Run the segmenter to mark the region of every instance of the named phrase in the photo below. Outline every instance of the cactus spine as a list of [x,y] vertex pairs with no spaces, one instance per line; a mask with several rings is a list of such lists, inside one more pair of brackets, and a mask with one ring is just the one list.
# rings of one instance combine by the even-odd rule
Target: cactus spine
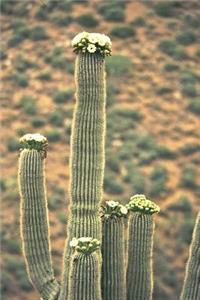
[[138,299],[143,300],[152,300],[153,282],[152,259],[153,242],[154,222],[152,216],[153,213],[159,211],[159,208],[151,201],[146,199],[144,195],[137,195],[132,197],[127,207],[130,211],[130,215],[128,227],[128,255],[127,278],[127,300],[134,300]]
[[125,251],[125,234],[124,217],[127,213],[127,209],[121,205],[117,202],[112,201],[108,201],[104,207],[104,211],[102,217],[102,255],[103,259],[102,268],[102,300],[120,300],[126,298],[126,274]]
[[192,242],[190,248],[189,257],[186,268],[186,271],[184,283],[181,296],[181,300],[194,300],[199,299],[200,295],[200,211],[197,216],[197,217],[193,233]]
[[21,200],[21,234],[23,247],[23,251],[25,258],[27,270],[31,281],[38,290],[44,300],[56,299],[60,289],[59,285],[54,277],[50,253],[49,232],[49,225],[47,213],[47,204],[44,177],[44,158],[42,153],[42,149],[46,142],[44,139],[44,142],[38,144],[41,146],[41,152],[34,149],[25,149],[21,151],[19,163],[19,181]]

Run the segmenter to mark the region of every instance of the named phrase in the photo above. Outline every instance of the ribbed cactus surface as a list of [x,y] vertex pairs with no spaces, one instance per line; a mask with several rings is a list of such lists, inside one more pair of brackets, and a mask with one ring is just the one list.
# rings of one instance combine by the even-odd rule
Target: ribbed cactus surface
[[124,218],[127,214],[127,209],[121,205],[117,202],[111,201],[107,201],[104,207],[102,218],[102,256],[103,260],[102,265],[102,278],[101,282],[102,292],[102,300],[120,300],[126,298],[126,274],[125,251],[125,233]]
[[74,237],[78,238],[82,236],[91,236],[101,241],[101,220],[98,212],[102,196],[102,192],[104,169],[104,152],[105,130],[105,57],[98,53],[84,53],[80,52],[77,56],[75,71],[76,95],[76,105],[73,118],[71,142],[70,175],[70,186],[69,190],[70,204],[70,215],[68,218],[68,236],[65,248],[63,281],[60,298],[62,300],[67,300],[69,269],[69,265],[72,252],[69,246],[69,241]]
[[186,273],[183,287],[181,296],[181,300],[195,300],[200,299],[200,211],[197,216],[197,217],[193,233],[192,242],[190,248],[189,258],[187,264],[186,269]]
[[75,248],[75,252],[71,259],[70,265],[69,284],[69,295],[68,300],[101,300],[100,276],[101,268],[101,262],[97,251],[97,247],[90,250],[90,246],[93,247],[96,242],[94,239],[85,237],[87,238],[80,238],[79,241],[83,241],[80,247],[78,244]]
[[137,195],[133,197],[127,206],[130,211],[128,226],[128,254],[127,277],[127,300],[152,300],[153,284],[152,256],[153,244],[154,223],[153,219],[152,214],[159,211],[159,207],[149,200],[146,199],[144,195]]
[[26,148],[34,141],[35,137],[33,134],[33,139],[29,140],[28,135],[23,139],[22,144],[23,149],[20,154],[19,165],[19,183],[21,199],[21,233],[23,249],[27,269],[30,279],[35,287],[37,288],[44,300],[52,300],[56,299],[60,288],[54,276],[50,254],[49,231],[49,225],[47,211],[47,205],[44,176],[44,149],[46,141],[44,137],[42,142],[37,143],[37,139],[35,144],[41,146],[40,152],[39,150]]

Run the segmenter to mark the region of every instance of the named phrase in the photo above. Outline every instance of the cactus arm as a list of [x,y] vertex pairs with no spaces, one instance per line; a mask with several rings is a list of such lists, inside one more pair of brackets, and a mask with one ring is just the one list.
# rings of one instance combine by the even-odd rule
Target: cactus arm
[[100,53],[91,53],[79,51],[76,59],[75,70],[76,96],[76,103],[72,125],[71,145],[70,168],[70,183],[69,187],[70,209],[70,215],[68,221],[68,231],[64,255],[64,267],[62,289],[59,300],[67,300],[69,271],[70,259],[72,252],[69,246],[69,242],[73,237],[90,236],[101,240],[101,221],[98,212],[102,197],[102,193],[104,169],[105,119],[105,57]]
[[60,287],[54,276],[51,259],[50,252],[49,229],[49,225],[47,211],[47,205],[44,175],[44,159],[42,151],[28,148],[21,151],[19,162],[19,185],[21,200],[21,211],[20,224],[23,252],[29,277],[32,283],[39,292],[41,296],[44,300],[53,300],[57,299]]
[[71,259],[70,267],[69,286],[69,296],[68,300],[101,300],[100,277],[100,271],[101,267],[99,255],[97,251],[90,251],[88,254],[87,250],[82,252],[79,246],[79,252],[76,251],[73,255]]
[[142,195],[137,195],[132,198],[127,207],[128,207],[130,211],[130,215],[128,225],[128,255],[127,278],[127,300],[132,300],[136,299],[145,300],[152,300],[153,284],[152,255],[153,245],[154,223],[153,219],[152,214],[159,211],[159,208],[154,203],[147,199]]
[[199,211],[194,228],[192,240],[190,248],[189,257],[186,268],[186,272],[183,287],[181,296],[181,300],[192,300],[199,299],[200,295],[200,213]]
[[[117,300],[126,299],[126,278],[125,247],[125,234],[124,217],[127,213],[127,209],[121,205],[116,202],[112,201],[107,201],[104,207],[104,213],[102,216],[102,277],[101,279],[102,297],[103,300]],[[124,213],[124,214],[119,213],[121,208]],[[109,203],[113,205],[115,207],[109,207]]]

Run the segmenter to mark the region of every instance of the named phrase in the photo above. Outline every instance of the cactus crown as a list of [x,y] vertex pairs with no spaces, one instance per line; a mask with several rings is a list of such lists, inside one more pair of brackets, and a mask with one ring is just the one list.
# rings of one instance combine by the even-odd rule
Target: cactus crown
[[33,150],[33,149],[39,151],[46,152],[47,150],[48,143],[47,138],[42,135],[38,133],[34,133],[36,134],[26,134],[20,138],[19,143],[20,141],[20,150],[26,149]]
[[128,209],[124,206],[115,201],[106,201],[104,205],[102,207],[102,213],[101,217],[106,220],[111,218],[124,217],[127,215],[128,211]]
[[103,55],[111,55],[111,48],[112,44],[110,38],[104,34],[94,33],[83,32],[78,34],[77,34],[72,41],[72,45],[74,49],[74,51],[78,53],[80,51],[84,53],[88,52],[91,53],[99,53]]
[[74,237],[70,242],[70,247],[74,248],[77,252],[85,254],[90,254],[98,249],[99,249],[100,245],[100,241],[91,237],[84,237],[78,238],[78,239]]
[[146,199],[145,195],[138,194],[136,195],[135,195],[130,198],[130,202],[126,206],[129,211],[133,211],[138,212],[145,214],[152,214],[157,213],[160,211],[160,207],[153,202],[153,201]]

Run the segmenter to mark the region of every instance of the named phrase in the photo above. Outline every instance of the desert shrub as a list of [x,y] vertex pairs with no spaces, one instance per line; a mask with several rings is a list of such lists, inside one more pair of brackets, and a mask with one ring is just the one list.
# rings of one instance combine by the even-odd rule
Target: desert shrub
[[163,95],[168,94],[173,92],[173,89],[169,87],[165,86],[158,88],[156,92],[158,95]]
[[131,192],[132,194],[136,194],[145,193],[146,185],[145,178],[144,176],[137,166],[131,163],[128,165],[127,166],[127,174],[124,178],[124,181],[130,184],[128,184],[131,188]]
[[10,2],[6,0],[2,0],[0,3],[0,5],[1,13],[6,14],[12,14],[14,11],[14,5],[15,3]]
[[106,167],[110,169],[112,171],[118,173],[120,170],[119,161],[117,157],[113,156],[111,155],[113,154],[109,155],[108,154],[106,161]]
[[21,246],[18,240],[14,239],[10,239],[6,240],[6,243],[5,243],[7,251],[10,253],[15,254],[20,254],[21,252]]
[[49,122],[59,127],[63,125],[63,115],[60,111],[56,110],[50,114],[49,117]]
[[2,178],[0,178],[0,192],[7,190],[6,189],[6,181]]
[[172,1],[161,1],[163,2],[159,2],[153,6],[153,8],[155,12],[158,16],[165,17],[174,17],[176,13],[175,6],[174,7],[174,2]]
[[166,146],[164,145],[157,145],[156,150],[157,156],[161,158],[170,159],[176,158],[174,157],[176,156],[174,152]]
[[132,62],[129,57],[121,55],[114,55],[108,58],[107,59],[106,69],[108,74],[109,75],[115,77],[120,77],[124,75],[128,75],[131,73],[132,67]]
[[63,58],[63,54],[62,56],[64,49],[61,47],[55,47],[52,51],[52,52],[45,55],[45,59],[44,57],[46,63],[50,63],[54,68],[64,69],[66,65],[66,60],[64,56]]
[[45,134],[49,142],[57,142],[61,140],[61,135],[60,131],[59,131],[55,129],[49,131],[48,130]]
[[54,102],[59,103],[63,103],[69,100],[71,100],[74,94],[74,90],[70,88],[71,89],[62,90],[58,90],[54,93],[53,98]]
[[200,21],[199,17],[192,14],[186,14],[184,17],[184,24],[188,27],[195,28],[193,29],[200,28]]
[[193,33],[195,32],[189,31],[185,31],[183,32],[178,34],[176,37],[177,42],[181,44],[182,45],[186,45],[184,46],[190,45],[196,42],[197,38],[195,34]]
[[197,90],[195,85],[190,83],[185,84],[187,83],[185,83],[182,87],[182,92],[184,96],[191,97],[196,97],[197,95]]
[[130,109],[129,109],[116,108],[112,110],[112,113],[123,118],[129,118],[133,120],[138,121],[141,119],[141,114],[138,110]]
[[188,110],[197,115],[200,115],[200,98],[198,97],[199,98],[195,98],[191,100],[189,100],[189,102],[188,107],[187,105]]
[[164,71],[169,72],[177,71],[179,68],[179,66],[175,64],[169,63],[168,63],[164,65]]
[[135,32],[132,26],[128,25],[117,25],[112,28],[111,32],[110,32],[113,37],[121,38],[124,39],[135,36]]
[[36,99],[34,97],[27,95],[25,95],[21,97],[20,101],[20,105],[24,112],[31,115],[36,113],[37,111]]
[[189,164],[189,165],[184,166],[183,170],[182,168],[182,173],[180,181],[180,185],[183,187],[187,188],[191,188],[192,189],[197,187],[197,175],[196,168],[192,165]]
[[185,220],[184,218],[184,223],[182,225],[180,229],[179,235],[179,239],[183,242],[188,245],[190,245],[192,239],[192,235],[194,226],[194,220],[190,218],[186,218]]
[[43,40],[47,39],[48,37],[48,36],[44,27],[40,26],[36,26],[31,28],[30,29],[29,34],[29,38],[34,41]]
[[26,268],[19,270],[16,272],[16,275],[19,285],[20,288],[25,291],[28,292],[32,290],[33,290],[32,286],[28,279],[26,270],[24,269]]
[[106,193],[117,194],[122,194],[124,190],[123,185],[117,180],[116,179],[116,174],[112,174],[111,172],[107,172],[105,173],[104,182],[104,189]]
[[44,118],[40,117],[35,117],[31,122],[31,123],[34,128],[38,128],[44,126],[46,122],[46,120]]
[[15,138],[9,138],[7,141],[7,147],[8,151],[13,152],[17,151],[18,149],[19,151],[19,141]]
[[17,85],[21,87],[27,87],[29,83],[29,79],[27,74],[25,73],[16,72],[13,76],[13,80],[15,83]]
[[180,75],[180,79],[181,83],[188,84],[188,83],[193,84],[197,83],[200,79],[200,77],[191,71],[189,71],[185,70],[181,72]]
[[38,79],[42,81],[50,81],[51,79],[51,73],[49,72],[44,72],[40,74],[37,76],[37,80]]
[[8,41],[8,47],[14,47],[26,39],[29,38],[30,34],[30,29],[24,26],[26,25],[22,24],[21,25],[21,26],[14,28],[14,31],[12,36],[11,37]]
[[70,74],[74,74],[74,68],[75,70],[74,63],[70,61],[66,61],[66,72]]
[[131,23],[133,26],[137,27],[141,27],[145,26],[146,22],[144,18],[140,16],[136,17]]
[[192,205],[190,201],[187,196],[181,196],[177,201],[171,204],[168,208],[169,209],[175,211],[179,211],[183,213],[184,213],[185,216],[190,217],[192,212]]
[[167,40],[162,40],[159,44],[159,49],[164,53],[172,57],[176,60],[183,60],[187,58],[188,56],[186,50],[180,46],[177,45],[176,41],[172,40],[171,40],[165,39]]
[[108,10],[118,7],[122,9],[124,9],[126,5],[126,3],[122,1],[112,1],[114,0],[106,2],[101,3],[97,6],[97,10],[99,13],[104,15]]
[[1,275],[1,292],[3,293],[10,292],[11,290],[11,282],[13,282],[13,276],[8,272],[4,270],[0,271],[2,272]]
[[60,211],[57,216],[58,216],[58,218],[61,223],[66,224],[67,220],[67,216],[65,211]]
[[193,143],[189,143],[185,144],[182,148],[181,146],[180,153],[182,153],[184,155],[190,155],[200,151],[200,144],[196,143],[197,144]]
[[87,14],[83,14],[79,16],[74,20],[78,21],[76,22],[82,26],[87,27],[96,27],[98,25],[98,21],[94,16],[94,15],[90,13],[85,13]]
[[116,7],[118,6],[114,7],[113,7],[105,11],[103,15],[105,20],[110,21],[117,22],[124,21],[125,17],[124,10],[120,7]]
[[21,259],[17,259],[13,257],[12,258],[10,257],[8,258],[7,259],[5,265],[5,269],[8,271],[13,272],[15,273],[16,271],[23,270],[25,266],[23,261]]
[[160,165],[156,165],[150,174],[150,178],[149,195],[152,197],[158,197],[163,196],[166,192],[166,185],[168,178],[168,174],[167,170],[164,166]]
[[14,62],[14,66],[16,70],[20,72],[24,72],[28,69],[36,67],[37,65],[34,63],[25,58],[24,58],[20,55],[19,54],[16,58],[16,60]]
[[63,26],[67,26],[72,23],[73,19],[71,16],[63,16],[58,15],[51,17],[51,19],[50,20],[55,24],[62,27]]
[[200,58],[200,49],[197,49],[196,54],[197,57]]

